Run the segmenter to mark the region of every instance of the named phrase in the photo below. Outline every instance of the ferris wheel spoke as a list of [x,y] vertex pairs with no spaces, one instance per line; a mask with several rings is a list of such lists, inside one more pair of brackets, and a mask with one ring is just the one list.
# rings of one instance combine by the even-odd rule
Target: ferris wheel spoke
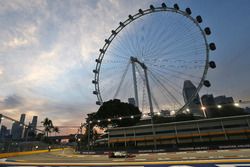
[[[137,66],[136,67],[136,68],[138,72],[141,79],[141,83],[143,84],[143,88],[142,92],[143,90],[142,94],[143,92],[142,97],[142,101],[143,99],[142,103],[144,106],[145,100],[145,91],[146,83],[145,79],[143,75]],[[151,91],[151,95],[153,102],[159,111],[160,111],[160,109],[155,97],[153,91]],[[142,107],[142,111],[144,108],[145,107]]]
[[[166,39],[169,39],[165,42],[164,43],[163,48],[159,49],[160,50],[165,48],[171,48],[172,45],[176,47],[173,47],[173,49],[175,52],[177,47],[178,49],[184,46],[188,46],[193,43],[189,41],[191,41],[195,38],[193,36],[198,33],[200,33],[197,31],[193,32],[190,34],[185,32],[184,35],[185,33],[184,37],[180,38],[179,36],[179,39],[173,38],[167,38],[166,36]],[[153,54],[155,51],[154,49]],[[170,49],[166,49],[168,50]]]
[[136,52],[138,52],[136,48],[137,46],[138,48],[137,44],[136,46],[131,43],[131,40],[129,36],[128,30],[125,28],[125,30],[124,35],[127,37],[125,37],[127,44],[129,47],[128,47],[131,51],[131,55],[129,56],[134,56],[134,54],[139,54]]
[[[179,80],[190,80],[190,78],[184,78],[178,75],[173,74],[168,71],[157,68],[156,68],[152,66],[151,69],[153,68],[154,69],[162,73],[164,73],[164,74],[169,76],[169,78],[172,78],[173,77]],[[197,84],[197,82],[193,82],[196,84]]]
[[182,95],[181,91],[179,91],[183,89],[180,87],[176,87],[178,86],[174,83],[170,81],[172,80],[167,79],[165,76],[158,72],[154,70],[150,70],[151,74],[152,72],[153,74],[158,76],[158,79],[164,81],[162,82],[168,84],[168,86],[169,86],[174,90],[180,95]]
[[172,92],[174,93],[171,93],[176,95],[176,99],[183,99],[182,92],[179,90],[182,90],[182,88],[175,84],[175,85],[168,79],[164,76],[162,78],[162,75],[156,72],[153,72],[151,69],[150,72],[154,74],[158,79],[159,80],[163,83],[165,83],[167,87],[171,88]]
[[132,55],[134,51],[133,50],[130,45],[129,40],[128,41],[127,36],[124,36],[123,38],[119,36],[117,38],[117,43],[116,47],[119,48],[124,51],[124,52],[126,56],[125,57],[127,58],[131,56],[129,55]]
[[159,68],[164,69],[168,71],[169,71],[183,75],[188,76],[192,78],[201,79],[200,77],[192,75],[192,74],[187,73],[175,70],[172,68],[167,67],[164,65],[150,64],[152,66],[157,67],[161,67]]
[[157,90],[158,88],[161,95],[162,93],[162,95],[167,102],[167,103],[171,103],[171,105],[175,105],[176,103],[176,102],[171,96],[168,92],[167,93],[165,89],[154,77],[153,78],[151,74],[150,77],[153,82],[157,88]]
[[156,40],[154,39],[154,35],[157,30],[152,28],[152,26],[149,27],[149,32],[147,34],[149,35],[143,37],[147,40],[146,41],[144,45],[144,52],[145,52],[143,56],[144,59],[145,55],[147,55],[147,51],[148,52],[150,47],[152,47],[153,43],[150,39]]
[[181,106],[181,104],[176,98],[165,86],[156,76],[151,73],[150,73],[153,79],[154,78],[161,86],[171,97],[171,99],[172,97],[174,101]]
[[116,58],[121,58],[126,60],[129,58],[123,55],[128,55],[127,52],[128,51],[121,52],[123,51],[118,50],[116,47],[112,47],[114,48],[110,48],[112,49],[108,51],[109,58],[108,56],[109,59],[115,58],[118,59]]
[[127,64],[127,65],[123,73],[120,81],[117,89],[114,95],[114,98],[112,99],[115,99],[120,91],[120,90],[125,78],[130,65],[130,60]]
[[159,47],[160,45],[161,47],[162,42],[163,44],[165,40],[166,40],[162,34],[164,34],[164,31],[163,31],[159,33],[158,31],[158,35],[151,41],[154,41],[150,43],[152,44],[147,47],[147,52],[145,53],[147,53],[144,57],[144,58],[150,56],[150,54],[154,53],[154,52],[158,51]]
[[[164,78],[158,74],[151,71],[152,74],[156,76],[157,79],[161,81],[161,82],[166,84],[167,87],[171,88],[172,91],[170,91],[174,93],[171,93],[176,95],[176,99],[182,99],[182,92],[179,90],[182,90],[182,88],[178,89],[177,90],[176,86],[172,85],[172,84],[169,79]],[[156,74],[158,75],[155,75]]]
[[[152,57],[155,58],[161,58],[168,55],[174,55],[168,58],[170,59],[177,58],[184,56],[187,56],[191,58],[190,56],[196,56],[197,58],[197,54],[200,52],[204,52],[204,49],[203,48],[191,49],[190,50],[190,46],[186,46],[180,49],[175,49],[177,50],[171,49],[172,50],[168,49],[164,48],[164,47],[159,49],[159,50],[154,52],[153,54],[153,52],[146,56],[148,60],[149,59]],[[166,51],[161,51],[161,50],[165,50]]]
[[176,53],[181,53],[187,51],[203,51],[204,53],[205,49],[204,46],[200,45],[192,45],[194,44],[191,44],[195,42],[190,40],[189,43],[182,45],[177,46],[179,47],[170,47],[170,46],[166,49],[168,52],[169,53],[174,53],[178,52]]

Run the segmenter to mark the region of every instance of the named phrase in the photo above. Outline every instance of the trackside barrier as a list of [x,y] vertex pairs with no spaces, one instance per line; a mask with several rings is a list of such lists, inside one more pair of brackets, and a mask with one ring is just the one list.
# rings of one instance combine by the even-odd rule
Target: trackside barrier
[[[19,152],[4,153],[2,153],[0,154],[0,158],[15,157],[15,156],[26,155],[36,154],[41,153],[45,153],[50,151],[46,150],[36,150],[38,151],[33,151]],[[64,149],[59,148],[61,149],[51,149],[51,152],[63,150]]]
[[108,154],[109,152],[118,151],[126,151],[126,152],[135,154],[142,153],[153,153],[170,152],[187,151],[193,151],[210,150],[215,150],[232,149],[248,149],[250,148],[250,144],[232,144],[230,145],[221,145],[205,146],[187,147],[183,147],[169,148],[153,150],[151,149],[122,149],[108,150],[106,149],[105,151],[101,150],[93,150],[89,151],[85,150],[79,151],[80,154],[88,155],[101,154]]

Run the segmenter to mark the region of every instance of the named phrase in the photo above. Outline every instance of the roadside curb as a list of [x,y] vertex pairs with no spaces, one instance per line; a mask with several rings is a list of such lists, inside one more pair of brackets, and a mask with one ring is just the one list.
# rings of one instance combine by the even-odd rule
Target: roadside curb
[[[5,158],[17,156],[24,155],[28,155],[42,153],[50,152],[47,150],[35,150],[37,151],[32,151],[20,152],[16,152],[6,153],[2,153],[0,154],[0,158]],[[63,149],[52,149],[51,152],[62,150]]]

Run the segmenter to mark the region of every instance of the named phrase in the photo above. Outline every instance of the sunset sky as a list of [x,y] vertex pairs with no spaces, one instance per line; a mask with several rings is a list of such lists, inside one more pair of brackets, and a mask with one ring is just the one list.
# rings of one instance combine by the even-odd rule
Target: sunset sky
[[92,93],[94,88],[91,82],[93,75],[92,71],[95,67],[95,60],[99,54],[99,49],[104,43],[104,39],[110,35],[110,31],[116,27],[120,21],[126,20],[128,15],[136,13],[139,8],[146,9],[151,3],[158,7],[163,2],[170,6],[177,2],[182,10],[189,6],[192,10],[193,16],[200,15],[203,17],[204,23],[211,28],[212,34],[209,40],[215,42],[217,46],[217,50],[211,54],[210,59],[215,61],[218,67],[207,75],[212,84],[211,88],[202,90],[200,94],[207,93],[212,93],[215,95],[222,95],[233,96],[235,100],[250,100],[250,79],[249,75],[250,69],[250,12],[249,8],[250,4],[250,0],[179,0],[175,1],[145,0],[73,0],[75,1],[57,0],[0,0],[0,7],[0,113],[4,114],[13,118],[18,119],[23,112],[28,116],[27,121],[31,121],[32,115],[38,115],[40,123],[44,117],[48,117],[53,120],[55,125],[80,125],[87,113],[96,111],[99,107],[95,105],[96,98]]

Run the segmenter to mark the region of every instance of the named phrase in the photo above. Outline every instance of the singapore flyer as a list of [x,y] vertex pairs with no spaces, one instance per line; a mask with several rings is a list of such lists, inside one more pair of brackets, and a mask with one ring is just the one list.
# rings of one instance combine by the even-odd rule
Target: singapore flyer
[[[152,5],[147,9],[139,9],[137,14],[129,15],[125,21],[121,21],[116,29],[111,30],[111,34],[105,41],[104,46],[100,49],[100,53],[96,60],[96,68],[93,70],[94,74],[94,79],[92,82],[95,86],[93,93],[97,96],[97,100],[96,104],[101,105],[102,103],[111,99],[119,99],[124,102],[129,100],[141,110],[145,115],[156,114],[163,110],[171,111],[177,113],[191,110],[187,107],[196,97],[203,85],[209,88],[210,84],[206,77],[209,68],[216,68],[215,63],[209,59],[210,52],[216,49],[215,43],[207,41],[207,37],[211,34],[210,28],[206,26],[203,27],[203,20],[201,16],[193,16],[190,7],[182,11],[176,3],[173,7],[169,7],[163,2],[158,8]],[[195,86],[196,90],[185,94],[184,90],[189,85]]]

